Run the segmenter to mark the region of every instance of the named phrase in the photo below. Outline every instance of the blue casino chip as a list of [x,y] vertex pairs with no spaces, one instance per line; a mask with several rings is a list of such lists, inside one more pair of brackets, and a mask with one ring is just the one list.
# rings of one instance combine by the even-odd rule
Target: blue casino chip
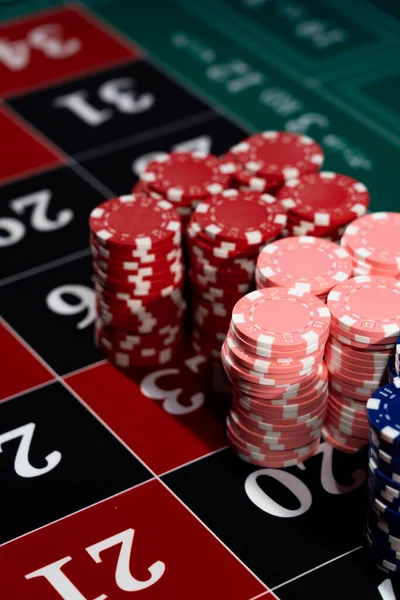
[[386,487],[390,488],[390,494],[400,497],[400,483],[389,476],[382,470],[378,460],[376,460],[376,457],[371,454],[372,450],[370,448],[369,466],[368,464],[369,479],[373,484],[379,486],[379,488]]
[[384,449],[388,444],[394,453],[400,456],[400,380],[396,380],[381,387],[372,394],[367,403],[367,414],[370,426],[377,435],[379,439],[385,446],[378,445]]
[[388,372],[389,382],[393,382],[399,378],[399,359],[396,360],[394,353],[390,358],[388,364]]
[[400,573],[400,561],[393,559],[391,555],[381,551],[373,542],[367,535],[367,543],[370,549],[370,551],[377,565],[387,572]]
[[383,551],[393,551],[400,554],[400,549],[399,542],[396,537],[391,535],[384,532],[380,529],[378,527],[374,528],[367,524],[366,530],[373,544],[376,545],[377,549],[381,549]]
[[396,486],[400,486],[400,459],[391,455],[380,448],[376,445],[372,435],[370,437],[369,454],[369,458],[372,458],[376,463],[377,468],[396,484]]
[[367,522],[368,526],[374,534],[381,536],[388,541],[389,541],[390,545],[394,545],[396,548],[400,547],[400,528],[398,528],[394,525],[390,523],[384,518],[377,514],[371,507],[368,512],[368,517]]
[[396,490],[390,486],[384,485],[375,478],[374,477],[370,477],[368,485],[368,492],[373,498],[377,498],[383,501],[394,510],[399,511],[400,509],[400,497],[399,490]]

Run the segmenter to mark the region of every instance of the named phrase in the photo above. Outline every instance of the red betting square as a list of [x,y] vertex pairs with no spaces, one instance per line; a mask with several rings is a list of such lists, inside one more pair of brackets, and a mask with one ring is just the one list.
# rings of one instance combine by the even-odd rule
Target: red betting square
[[54,377],[19,341],[16,337],[0,323],[0,342],[2,361],[2,373],[0,387],[0,401],[8,397],[22,392],[38,385],[54,379]]
[[135,57],[137,53],[134,49],[122,40],[118,40],[98,21],[83,9],[72,7],[47,11],[35,16],[9,22],[0,26],[0,42],[2,51],[0,55],[0,96],[6,96],[30,90],[104,67]]
[[33,599],[38,600],[55,600],[59,598],[66,600],[124,600],[131,598],[186,600],[246,600],[266,590],[264,586],[157,480],[153,480],[1,547],[0,589],[7,600]]
[[30,131],[29,126],[24,124],[12,111],[5,106],[0,109],[0,130],[1,134],[0,171],[0,182],[3,183],[17,176],[21,176],[31,174],[40,169],[57,166],[63,162],[61,153],[51,147],[51,145],[42,141],[40,136]]
[[204,382],[206,378],[200,363],[198,373],[195,372],[198,358],[194,357],[192,364],[189,354],[186,361],[180,360],[164,367],[147,372],[133,381],[108,363],[102,364],[66,378],[66,381],[93,410],[155,473],[160,474],[208,454],[227,445],[222,426],[214,419],[204,405]]

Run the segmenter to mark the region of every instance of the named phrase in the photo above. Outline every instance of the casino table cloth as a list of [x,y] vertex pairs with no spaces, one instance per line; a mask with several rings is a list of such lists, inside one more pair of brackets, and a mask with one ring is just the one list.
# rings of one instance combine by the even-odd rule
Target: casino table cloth
[[[368,333],[371,353],[360,355],[366,343],[358,316],[349,312],[347,297],[364,291],[377,300],[378,276],[395,305],[397,288],[390,283],[398,269],[378,247],[397,235],[400,191],[399,151],[400,141],[399,89],[400,10],[391,0],[201,0],[88,0],[81,2],[0,0],[0,336],[2,368],[0,391],[0,597],[5,600],[98,600],[127,598],[263,600],[332,599],[395,600],[400,594],[397,572],[373,565],[396,565],[400,557],[398,409],[400,354],[396,325],[375,319],[376,331]],[[110,344],[109,329],[99,326],[98,314],[126,325],[122,304],[114,300],[126,238],[104,238],[104,203],[123,213],[119,199],[135,191],[128,202],[159,214],[159,202],[170,193],[160,156],[218,156],[218,202],[208,204],[185,198],[179,211],[168,208],[168,231],[160,227],[155,252],[174,290],[158,310],[171,349],[155,367],[142,355],[140,367],[107,361],[94,343]],[[242,141],[264,130],[307,141],[312,169],[289,189],[276,179],[269,189],[223,191],[231,160],[250,166]],[[269,351],[285,354],[248,327],[255,308],[273,297],[285,303],[288,279],[321,328],[307,348],[298,334],[291,339],[292,365],[272,374]],[[203,283],[221,282],[221,240],[230,238],[223,213],[233,215],[236,199],[253,204],[251,229],[238,242],[242,258],[225,276],[243,296],[256,261],[256,290],[226,315],[220,297]],[[297,207],[287,218],[288,200],[304,197],[306,187],[330,185],[351,187],[347,221],[359,217],[342,235],[342,213]],[[322,270],[322,257],[338,267],[307,284],[290,271],[290,253],[303,256],[311,277],[311,252]],[[289,408],[279,405],[278,378],[290,382],[300,369],[312,382]],[[292,463],[246,461],[248,445],[262,440]],[[205,356],[203,343],[219,317],[231,330]],[[187,317],[186,302],[196,317],[194,339],[176,337]],[[179,293],[189,255],[196,299]],[[302,460],[292,458],[293,448],[282,450],[294,429],[304,448]],[[312,415],[319,436],[292,422],[306,411]],[[267,410],[256,394],[268,379],[273,407]],[[331,226],[335,239],[310,242],[310,224],[318,237]],[[187,228],[186,252],[180,250],[179,221]],[[277,414],[289,419],[283,430],[273,426]],[[265,222],[257,215],[279,198]],[[365,241],[372,228],[378,245],[372,249]],[[251,186],[251,175],[243,168],[241,186]],[[273,424],[267,432],[261,428],[266,413]],[[155,200],[140,196],[152,184]],[[140,332],[153,340],[152,323]],[[153,286],[162,294],[163,284],[156,277]],[[375,390],[382,375],[387,374],[385,386]],[[207,301],[217,313],[209,318]],[[262,354],[253,362],[255,346]],[[149,248],[138,253],[140,263]],[[328,370],[332,384],[328,400]]]

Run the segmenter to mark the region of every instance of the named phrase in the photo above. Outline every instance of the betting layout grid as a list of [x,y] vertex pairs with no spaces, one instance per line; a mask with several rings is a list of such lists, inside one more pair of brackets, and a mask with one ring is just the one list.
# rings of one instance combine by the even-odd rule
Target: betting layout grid
[[[267,587],[276,589],[280,598],[293,598],[304,592],[315,598],[333,563],[365,598],[380,597],[381,578],[370,570],[366,552],[357,549],[364,520],[358,509],[363,500],[363,456],[345,457],[321,443],[320,452],[303,466],[267,474],[238,460],[226,448],[221,424],[209,414],[225,404],[230,396],[219,371],[209,372],[209,365],[189,350],[164,371],[142,373],[134,382],[98,358],[93,345],[93,296],[87,234],[87,214],[105,197],[125,192],[148,159],[148,154],[161,150],[198,148],[219,154],[244,137],[244,133],[155,69],[138,52],[81,8],[62,8],[3,25],[7,39],[24,45],[25,59],[18,64],[2,64],[0,120],[9,143],[1,168],[3,225],[8,236],[2,250],[3,260],[1,341],[5,359],[2,395],[1,471],[7,495],[3,497],[1,585],[9,597],[67,598],[73,588],[84,597],[125,597],[127,591],[146,589],[148,597],[202,596],[239,598],[270,597]],[[131,573],[120,555],[123,576],[115,578],[116,551],[107,550],[118,544],[129,552]],[[330,585],[332,597],[343,591],[334,576]],[[205,383],[213,387],[211,407]],[[185,548],[197,548],[197,555],[188,553]]]

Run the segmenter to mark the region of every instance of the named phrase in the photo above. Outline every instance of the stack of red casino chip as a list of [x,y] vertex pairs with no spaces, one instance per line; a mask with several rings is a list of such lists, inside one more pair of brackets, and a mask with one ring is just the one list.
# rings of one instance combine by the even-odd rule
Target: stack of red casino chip
[[268,192],[274,194],[280,189],[285,182],[293,178],[297,178],[307,173],[312,173],[319,170],[323,163],[324,155],[322,148],[312,139],[302,134],[276,131],[266,131],[253,135],[231,148],[225,158],[235,161],[237,168],[234,174],[234,178],[237,186],[261,192]]
[[111,362],[121,367],[158,365],[168,362],[176,353],[179,347],[185,306],[181,291],[183,279],[181,240],[181,226],[179,217],[173,206],[165,200],[157,200],[141,194],[134,194],[108,200],[93,210],[90,216],[91,242],[98,318],[96,325],[96,341],[99,348]]
[[329,334],[330,318],[329,311],[323,302],[311,294],[295,290],[275,287],[251,292],[241,299],[233,308],[230,330],[222,349],[222,362],[233,389],[233,404],[227,419],[227,436],[235,452],[246,461],[265,467],[283,467],[301,463],[313,454],[318,447],[322,424],[326,413],[328,393],[328,373],[323,361],[324,346]]
[[232,160],[217,157],[211,154],[200,152],[174,152],[160,154],[151,161],[143,172],[139,181],[135,188],[152,196],[159,199],[166,199],[174,205],[181,219],[183,231],[189,221],[191,213],[199,201],[203,201],[224,190],[231,187],[233,174],[237,167]]
[[193,214],[187,230],[187,236],[191,268],[190,273],[194,320],[193,343],[196,350],[213,357],[219,359],[221,346],[226,336],[233,306],[253,285],[254,270],[258,252],[263,245],[279,236],[286,223],[286,214],[280,202],[271,195],[245,190],[229,189],[211,197],[205,202],[199,203]]
[[323,432],[325,439],[344,452],[354,452],[368,444],[368,426],[366,410],[366,403],[374,391],[379,388],[386,375],[388,361],[400,331],[400,281],[389,277],[359,276],[350,279],[336,286],[328,296],[327,305],[331,313],[331,335],[326,345],[325,360],[329,371],[330,389],[328,414]]
[[400,277],[400,214],[391,212],[377,212],[358,218],[347,227],[341,240],[341,244],[351,255],[353,262],[353,276],[364,275]]
[[281,287],[290,288],[314,294],[324,301],[332,288],[351,277],[352,273],[352,264],[350,256],[344,248],[339,247],[335,243],[311,236],[303,236],[299,237],[290,237],[278,240],[265,246],[258,255],[255,277],[258,289],[269,287]]
[[278,197],[282,200],[289,212],[286,235],[311,235],[328,239],[332,241],[339,241],[344,231],[345,226],[356,218],[365,214],[368,209],[370,198],[368,191],[364,184],[347,176],[331,172],[322,172],[309,174],[288,181],[279,192]]

